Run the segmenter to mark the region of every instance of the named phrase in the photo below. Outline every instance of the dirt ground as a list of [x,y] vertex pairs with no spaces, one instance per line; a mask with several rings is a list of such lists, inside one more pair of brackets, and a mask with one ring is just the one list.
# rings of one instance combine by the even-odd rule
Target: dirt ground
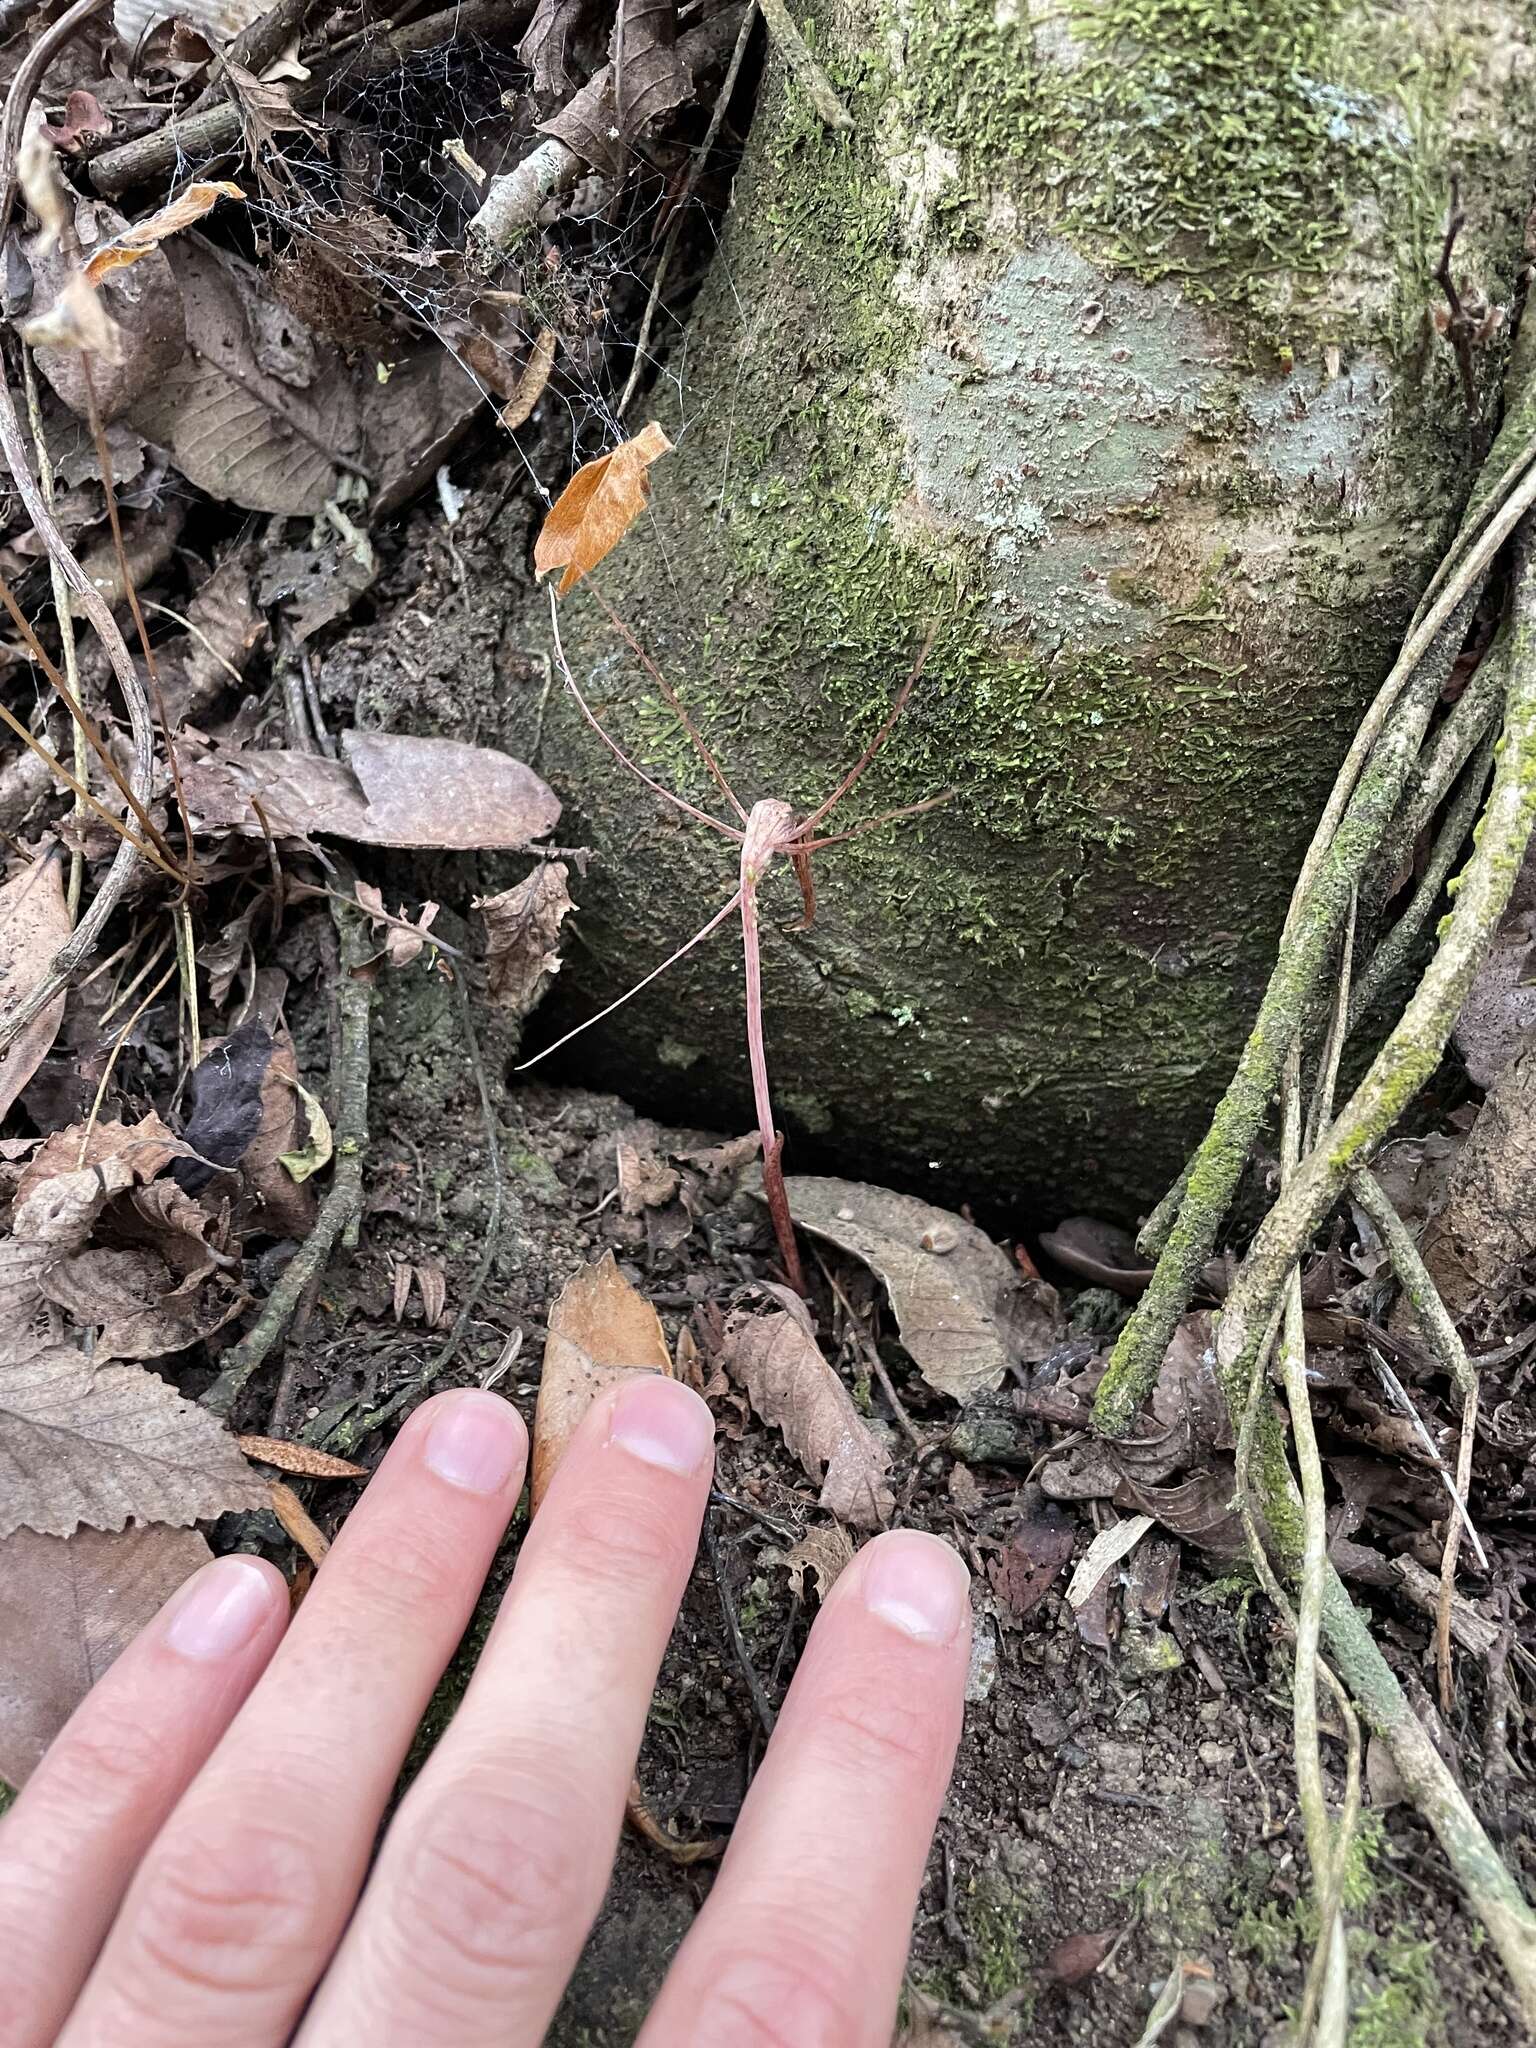
[[[1279,2043],[1300,1989],[1310,1917],[1290,1739],[1288,1649],[1247,1575],[1185,1548],[1168,1624],[1185,1652],[1169,1671],[1129,1631],[1111,1651],[1089,1648],[1062,1596],[1065,1574],[1021,1622],[988,1577],[1019,1510],[1027,1469],[1060,1432],[1035,1424],[1005,1465],[965,1461],[945,1443],[955,1409],[927,1393],[896,1342],[882,1344],[892,1380],[930,1449],[922,1459],[892,1431],[899,1519],[958,1542],[975,1567],[977,1648],[964,1743],[923,1888],[910,1975],[913,2007],[941,2013],[949,2041],[1135,2042],[1165,1974],[1180,1955],[1209,1970],[1178,2043]],[[275,1368],[252,1385],[238,1420],[321,1437],[352,1413],[419,1381],[441,1348],[443,1331],[425,1329],[419,1292],[394,1321],[394,1274],[403,1263],[442,1271],[448,1328],[485,1258],[494,1181],[472,1069],[442,984],[423,971],[385,983],[375,1035],[371,1207],[358,1257],[330,1274],[274,1413]],[[756,1202],[718,1185],[681,1245],[654,1252],[614,1201],[616,1139],[680,1145],[616,1099],[563,1084],[503,1089],[494,1034],[479,1049],[491,1072],[504,1200],[482,1292],[442,1384],[481,1380],[522,1336],[502,1386],[532,1419],[548,1303],[572,1272],[607,1249],[658,1308],[673,1343],[700,1303],[723,1303],[770,1269],[771,1245]],[[815,1604],[794,1595],[782,1553],[825,1518],[799,1465],[738,1397],[720,1402],[719,1470],[707,1537],[657,1689],[639,1777],[655,1816],[686,1842],[727,1832],[764,1745],[755,1688],[771,1713],[786,1689]],[[1422,1823],[1402,1805],[1369,1808],[1349,1886],[1358,2000],[1351,2041],[1365,2048],[1519,2039],[1519,2029]],[[557,2048],[615,2048],[633,2038],[651,1991],[710,1886],[711,1861],[684,1867],[627,1833],[608,1899],[551,2039]],[[414,1761],[447,1719],[517,1549],[513,1530],[456,1667],[443,1684]],[[1383,1637],[1404,1678],[1427,1676],[1428,1629],[1387,1616]],[[1466,1679],[1453,1736],[1476,1794],[1482,1683]],[[873,1285],[854,1261],[836,1258],[838,1282],[862,1309]],[[342,1510],[346,1489],[313,1487],[311,1505],[322,1523]],[[1092,1536],[1091,1509],[1067,1507],[1078,1555]],[[1074,1986],[1073,1937],[1104,1965]],[[232,1517],[223,1535],[247,1543],[277,1531]],[[310,1003],[299,1031],[320,1049],[323,1005]],[[1103,1319],[1104,1296],[1083,1301],[1079,1320]],[[889,1425],[881,1394],[863,1389],[878,1425]]]

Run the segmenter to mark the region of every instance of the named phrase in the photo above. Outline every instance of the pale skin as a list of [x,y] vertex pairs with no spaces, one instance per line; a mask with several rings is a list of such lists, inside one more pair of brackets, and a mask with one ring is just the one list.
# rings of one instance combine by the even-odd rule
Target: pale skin
[[[0,1829],[0,2048],[519,2048],[541,2041],[604,1894],[658,1667],[690,1571],[712,1473],[712,1422],[706,1406],[681,1384],[649,1375],[602,1398],[581,1425],[524,1542],[509,1591],[457,1714],[373,1850],[379,1820],[420,1715],[469,1617],[521,1490],[528,1444],[516,1411],[497,1395],[467,1389],[429,1399],[401,1431],[292,1619],[282,1577],[264,1561],[231,1556],[204,1567],[111,1667],[53,1743]],[[958,1740],[970,1634],[969,1578],[953,1549],[918,1532],[893,1531],[864,1546],[825,1601],[709,1897],[668,1971],[639,2048],[888,2048],[922,1874]]]

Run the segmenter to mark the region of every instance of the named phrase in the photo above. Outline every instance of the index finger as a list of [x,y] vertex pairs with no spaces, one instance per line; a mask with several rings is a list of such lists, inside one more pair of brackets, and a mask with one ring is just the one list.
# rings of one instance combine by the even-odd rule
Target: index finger
[[869,2048],[885,2048],[890,2039],[922,1875],[958,1744],[970,1640],[969,1574],[951,1546],[918,1532],[898,1530],[868,1544],[838,1581],[818,1618],[715,1887],[673,1965],[636,2048]]

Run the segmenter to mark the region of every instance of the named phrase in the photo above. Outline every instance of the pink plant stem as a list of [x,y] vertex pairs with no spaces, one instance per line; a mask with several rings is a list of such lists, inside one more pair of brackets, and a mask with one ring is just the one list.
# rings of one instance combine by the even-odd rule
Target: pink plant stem
[[756,898],[757,885],[774,854],[783,849],[793,821],[789,805],[771,798],[753,805],[743,842],[740,865],[740,906],[743,936],[749,1061],[761,1146],[764,1189],[787,1280],[799,1295],[807,1293],[781,1166],[782,1140],[776,1130],[770,1092],[763,1025],[759,931]]

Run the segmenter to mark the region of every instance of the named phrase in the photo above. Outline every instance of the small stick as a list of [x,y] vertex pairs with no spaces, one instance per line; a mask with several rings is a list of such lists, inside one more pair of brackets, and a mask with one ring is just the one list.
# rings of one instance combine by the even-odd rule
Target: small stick
[[824,71],[815,59],[783,0],[757,0],[758,8],[788,68],[806,92],[822,121],[834,131],[850,131],[855,124]]

